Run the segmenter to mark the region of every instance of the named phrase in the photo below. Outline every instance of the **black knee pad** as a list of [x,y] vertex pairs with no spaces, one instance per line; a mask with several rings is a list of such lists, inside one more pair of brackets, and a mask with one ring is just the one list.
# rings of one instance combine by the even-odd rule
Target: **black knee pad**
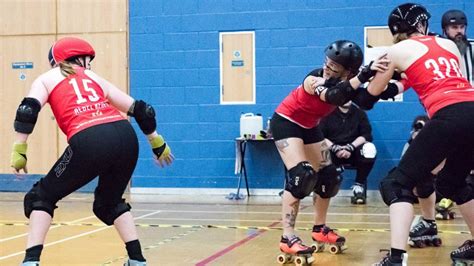
[[294,167],[290,169],[288,173],[289,173],[285,183],[285,190],[291,193],[295,198],[302,199],[310,194],[313,190],[317,182],[317,176],[311,164],[307,160],[299,163]]
[[49,202],[44,195],[45,195],[45,192],[40,189],[40,187],[39,183],[36,183],[30,191],[25,195],[24,200],[24,213],[27,218],[29,218],[31,214],[32,211],[37,210],[45,211],[46,212],[52,217],[54,216],[54,209],[58,207],[53,203]]
[[450,184],[442,183],[439,182],[439,178],[437,179],[436,180],[436,189],[443,197],[448,198],[457,203],[455,204],[461,205],[473,199],[474,199],[474,185],[472,182],[468,182],[461,186],[456,186],[456,187]]
[[318,182],[315,188],[314,192],[318,194],[322,198],[330,198],[336,196],[340,188],[343,179],[339,169],[335,165],[331,164],[320,169],[318,173]]
[[404,184],[399,181],[407,178],[396,168],[392,168],[394,169],[390,170],[387,176],[381,180],[379,187],[380,193],[384,202],[389,206],[394,203],[401,202],[405,202],[413,204],[416,199],[415,195],[413,193],[413,188],[408,185]]
[[112,225],[114,222],[116,218],[117,218],[124,213],[130,211],[131,207],[128,203],[127,204],[123,198],[122,201],[117,204],[113,205],[114,204],[103,204],[97,200],[95,201],[94,202],[93,207],[93,211],[97,218],[99,219],[107,225]]
[[434,178],[434,177],[431,173],[429,177],[422,180],[422,182],[418,183],[416,186],[416,188],[417,196],[421,198],[428,198],[434,191],[435,193]]

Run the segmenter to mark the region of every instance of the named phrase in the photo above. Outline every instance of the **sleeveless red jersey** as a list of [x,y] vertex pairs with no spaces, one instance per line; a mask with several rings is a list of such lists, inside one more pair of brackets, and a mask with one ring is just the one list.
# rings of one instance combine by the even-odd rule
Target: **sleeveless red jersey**
[[277,113],[304,128],[312,128],[318,125],[321,119],[331,113],[337,106],[323,102],[318,96],[311,95],[304,90],[303,85],[300,85],[289,94],[276,109],[276,113]]
[[468,81],[462,75],[459,62],[457,56],[449,51],[441,47],[437,42],[434,36],[420,36],[409,39],[423,44],[428,48],[428,52],[418,59],[404,71],[409,82],[419,97],[429,116],[432,117],[437,111],[446,106],[461,102],[474,101],[474,90]]
[[75,134],[84,129],[97,125],[125,119],[116,108],[111,105],[106,98],[101,87],[92,79],[84,73],[84,68],[75,68],[76,74],[67,77],[59,83],[56,86],[50,93],[48,100],[55,117],[58,125],[62,131],[66,134],[68,140]]

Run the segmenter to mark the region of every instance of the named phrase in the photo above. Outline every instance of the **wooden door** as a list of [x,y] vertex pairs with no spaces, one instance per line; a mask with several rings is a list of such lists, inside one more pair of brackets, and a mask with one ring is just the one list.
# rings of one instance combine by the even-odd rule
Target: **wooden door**
[[221,44],[221,104],[255,103],[255,70],[254,39],[254,32],[228,32],[220,34]]
[[[0,52],[2,56],[0,61],[2,71],[1,72],[2,89],[0,91],[0,98],[3,102],[0,106],[0,126],[1,135],[0,144],[2,148],[0,154],[0,173],[11,173],[9,165],[11,149],[12,144],[14,140],[14,133],[13,124],[17,108],[22,100],[27,94],[34,79],[42,73],[50,68],[47,59],[48,51],[55,38],[54,35],[36,35],[32,36],[22,35],[17,36],[3,36],[1,39]],[[57,127],[49,105],[46,105],[40,112],[38,121],[33,132],[30,136],[28,142],[28,168],[31,173],[44,173],[48,171],[57,157]]]

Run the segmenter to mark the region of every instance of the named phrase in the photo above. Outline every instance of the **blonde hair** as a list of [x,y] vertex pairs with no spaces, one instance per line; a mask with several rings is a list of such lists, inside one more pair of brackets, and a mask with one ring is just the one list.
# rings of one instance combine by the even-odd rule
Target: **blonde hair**
[[408,39],[409,37],[410,36],[406,33],[398,33],[393,36],[393,43],[395,44],[404,40]]
[[59,63],[60,70],[62,75],[66,77],[70,76],[68,75],[72,75],[76,74],[76,72],[74,68],[72,63],[67,61],[63,61]]

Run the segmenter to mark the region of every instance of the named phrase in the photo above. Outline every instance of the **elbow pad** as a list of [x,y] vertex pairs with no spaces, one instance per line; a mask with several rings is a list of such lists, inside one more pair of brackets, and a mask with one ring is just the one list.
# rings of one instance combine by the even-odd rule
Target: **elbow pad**
[[355,93],[354,89],[352,87],[349,82],[350,81],[346,81],[338,83],[334,86],[328,88],[325,95],[326,102],[330,104],[337,105],[342,105],[352,99]]
[[374,104],[379,100],[379,96],[374,96],[370,94],[367,90],[363,88],[359,88],[354,98],[353,97],[353,102],[358,105],[361,109],[365,110],[369,110],[373,108]]
[[138,100],[133,103],[129,110],[127,114],[132,117],[134,117],[138,125],[143,132],[143,133],[147,135],[153,133],[156,129],[155,111],[153,107],[142,100]]
[[39,111],[41,110],[41,103],[37,99],[29,97],[25,97],[22,101],[18,108],[16,113],[16,117],[14,123],[14,127],[15,131],[20,133],[31,134],[34,128],[37,121]]
[[394,99],[395,96],[398,95],[399,92],[398,87],[395,83],[388,83],[387,87],[379,96],[379,98],[383,100]]

